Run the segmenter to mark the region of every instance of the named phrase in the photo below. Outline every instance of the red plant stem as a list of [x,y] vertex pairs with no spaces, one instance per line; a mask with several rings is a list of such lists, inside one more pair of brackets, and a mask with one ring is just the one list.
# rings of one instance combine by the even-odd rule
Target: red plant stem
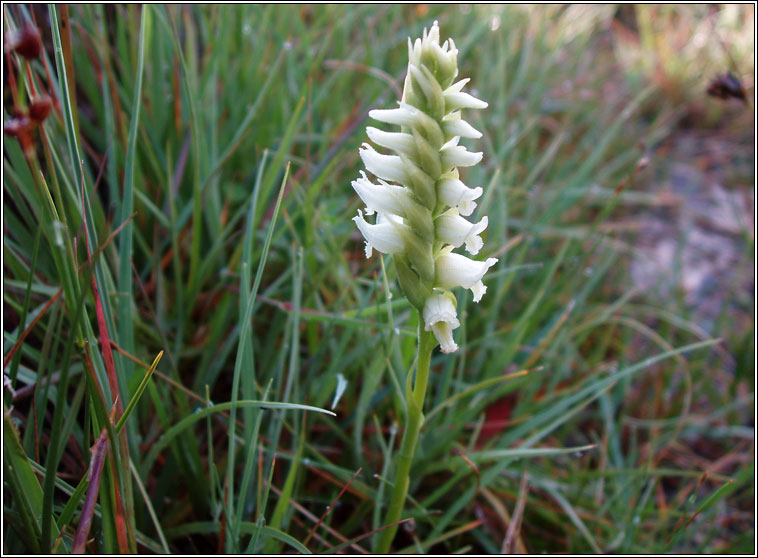
[[13,98],[14,108],[19,107],[17,87],[16,81],[13,69],[12,59],[9,51],[7,51],[6,54],[8,66],[8,75],[12,97]]
[[31,69],[31,66],[27,60],[25,66],[30,85],[30,91],[32,97],[36,96],[37,91],[35,83]]
[[[51,73],[48,65],[47,56],[43,54],[41,57],[44,65],[48,83],[52,83]],[[54,88],[50,87],[49,92],[54,103],[54,106],[60,113],[61,107]],[[34,25],[39,28],[36,21],[36,16],[34,10],[31,10],[32,17]]]
[[89,533],[97,499],[102,472],[105,460],[108,439],[107,432],[107,428],[104,427],[95,443],[92,447],[92,457],[88,472],[88,480],[89,484],[82,511],[81,519],[78,525],[72,549],[72,554],[83,554]]

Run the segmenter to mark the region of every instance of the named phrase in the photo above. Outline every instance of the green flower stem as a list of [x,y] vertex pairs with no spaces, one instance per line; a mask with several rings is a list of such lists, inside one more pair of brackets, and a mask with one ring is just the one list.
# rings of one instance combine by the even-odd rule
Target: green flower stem
[[[389,525],[400,521],[409,487],[411,466],[424,417],[423,410],[427,387],[432,352],[437,343],[431,331],[424,331],[423,320],[420,315],[418,353],[415,383],[412,389],[409,382],[406,396],[407,402],[407,420],[400,450],[397,456],[396,471],[393,490],[384,524]],[[398,528],[397,524],[382,530],[376,552],[380,554],[387,554]]]

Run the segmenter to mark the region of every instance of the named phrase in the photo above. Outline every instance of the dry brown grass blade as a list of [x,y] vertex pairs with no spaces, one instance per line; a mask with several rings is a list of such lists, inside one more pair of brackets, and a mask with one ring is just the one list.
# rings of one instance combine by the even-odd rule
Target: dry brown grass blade
[[362,471],[362,467],[360,467],[346,484],[342,488],[338,494],[333,500],[319,519],[317,523],[312,527],[303,543],[306,547],[315,532],[322,523],[325,518],[334,507],[353,481],[358,475]]
[[5,356],[3,366],[4,369],[8,367],[14,356],[34,327],[45,314],[56,300],[62,295],[62,289],[59,289],[50,299],[35,317],[29,325],[24,330]]
[[[313,473],[321,477],[331,483],[336,485],[340,485],[340,480],[335,477],[327,472],[317,467],[314,467],[310,465],[307,465],[308,470]],[[365,500],[369,497],[365,494],[355,487],[349,484],[348,483],[347,490],[348,492],[362,500]]]
[[503,554],[513,553],[514,542],[517,542],[518,553],[527,553],[520,535],[520,528],[523,517],[528,491],[528,478],[526,472],[524,472],[522,478],[518,500],[505,536],[501,550]]
[[[356,544],[351,542],[337,531],[328,525],[321,525],[324,529],[343,543],[349,543],[349,546],[361,554],[370,554],[367,550]],[[300,504],[291,498],[289,502],[292,507],[311,521],[318,524],[318,518]],[[281,495],[281,491],[271,483],[270,488],[277,496]]]
[[[503,497],[495,494],[487,488],[483,488],[481,492],[496,514],[502,524],[503,528],[506,532],[507,539],[507,532],[514,520],[503,503]],[[516,545],[512,550],[514,553],[527,554],[526,548],[523,542],[520,532],[516,532],[515,540],[511,543]]]

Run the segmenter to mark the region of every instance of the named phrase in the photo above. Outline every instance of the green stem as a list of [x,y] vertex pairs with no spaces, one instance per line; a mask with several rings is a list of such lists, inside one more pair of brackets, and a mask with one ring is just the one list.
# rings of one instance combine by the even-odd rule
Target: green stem
[[396,472],[393,489],[384,525],[392,525],[381,532],[376,552],[380,554],[387,554],[398,528],[395,524],[400,521],[408,491],[410,480],[410,470],[423,420],[423,408],[427,387],[431,355],[437,343],[432,333],[423,330],[423,318],[419,316],[419,334],[418,354],[415,383],[413,388],[408,387],[406,396],[407,402],[407,419],[400,450],[397,456]]

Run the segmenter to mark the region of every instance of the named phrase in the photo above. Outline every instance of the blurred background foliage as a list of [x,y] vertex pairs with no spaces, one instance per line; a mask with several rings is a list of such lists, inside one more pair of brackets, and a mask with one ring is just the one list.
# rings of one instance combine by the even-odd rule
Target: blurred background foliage
[[[399,394],[415,353],[415,317],[396,286],[391,258],[366,260],[352,218],[360,204],[349,183],[361,168],[358,153],[370,109],[395,106],[407,65],[407,40],[438,19],[442,36],[457,41],[461,74],[490,108],[469,117],[485,137],[468,145],[484,152],[484,161],[464,176],[466,183],[486,190],[477,213],[490,216],[483,257],[499,257],[480,305],[460,293],[459,353],[434,357],[426,421],[413,469],[409,503],[394,548],[405,552],[748,553],[754,550],[754,9],[753,5],[492,6],[390,5],[74,6],[4,5],[5,38],[31,24],[41,33],[42,56],[27,60],[7,44],[4,66],[4,551],[175,552],[369,552],[383,514],[403,403]],[[42,92],[49,94],[53,109],[38,124],[27,119]],[[107,413],[117,399],[125,411],[122,435],[113,428]],[[302,409],[303,404],[333,410],[337,417]]]

